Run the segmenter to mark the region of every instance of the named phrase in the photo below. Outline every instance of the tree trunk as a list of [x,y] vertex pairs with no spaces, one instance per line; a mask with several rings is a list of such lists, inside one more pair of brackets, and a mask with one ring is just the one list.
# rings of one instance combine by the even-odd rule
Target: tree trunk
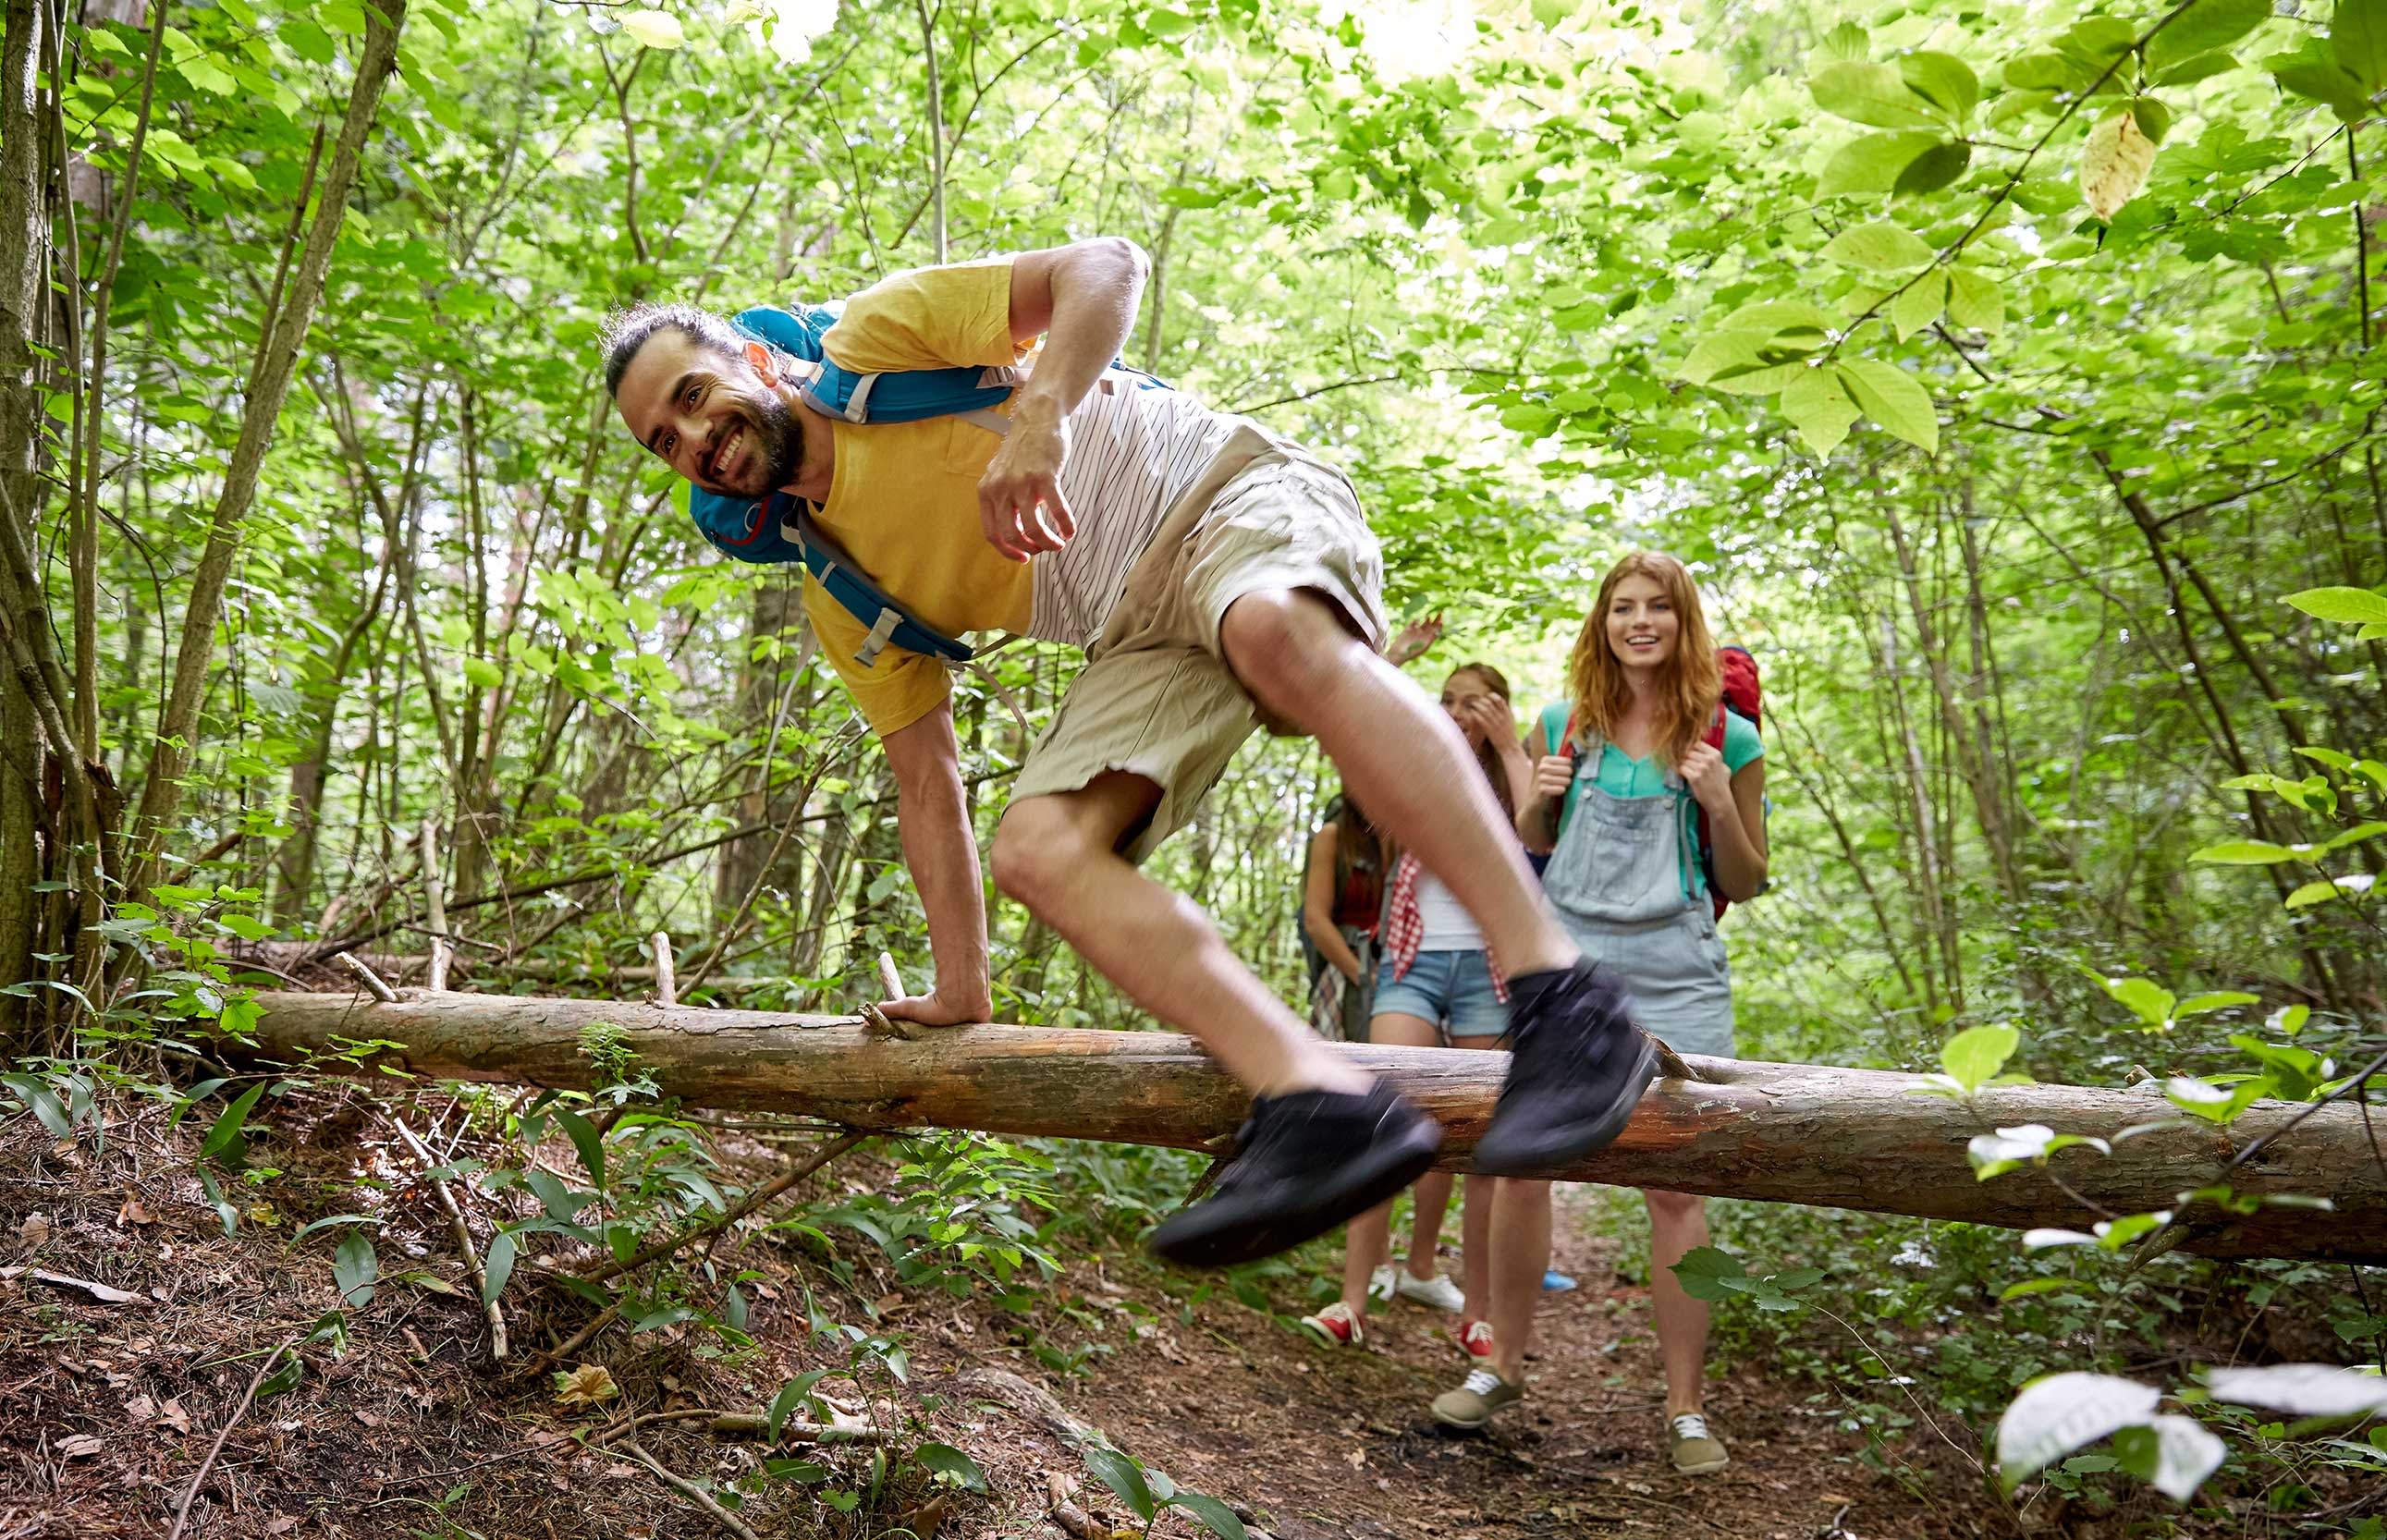
[[[35,0],[6,0],[5,41],[0,41],[0,519],[9,520],[31,546],[38,485],[34,473],[41,396],[33,377],[35,357],[31,350],[48,290],[43,281],[49,256],[41,185],[40,64],[48,9]],[[30,697],[12,667],[0,666],[0,985],[21,981],[31,973],[40,910],[33,890],[41,876],[37,836],[43,742]],[[0,995],[0,1059],[14,1056],[30,1016],[26,1000]],[[0,597],[15,587],[0,574]]]
[[[983,1026],[935,1032],[919,1041],[875,1039],[853,1017],[446,993],[381,1006],[347,994],[260,994],[258,1056],[294,1063],[366,1039],[405,1044],[380,1058],[322,1059],[318,1070],[380,1079],[385,1067],[431,1078],[587,1089],[595,1075],[582,1035],[600,1023],[616,1027],[662,1094],[703,1106],[815,1116],[862,1129],[941,1128],[1208,1149],[1233,1131],[1248,1099],[1189,1039],[1176,1034]],[[2037,1084],[1989,1087],[1973,1106],[1913,1093],[1916,1077],[1888,1072],[1697,1058],[1690,1066],[1711,1081],[1658,1081],[1616,1144],[1553,1176],[1711,1195],[1851,1208],[2010,1227],[2089,1225],[2081,1199],[2120,1214],[2171,1208],[2180,1193],[2219,1179],[2232,1138],[2210,1128],[2176,1128],[2131,1138],[2104,1157],[2084,1148],[2056,1155],[2071,1195],[2043,1173],[2026,1169],[1978,1182],[1966,1159],[1966,1141],[1991,1127],[2033,1124],[2103,1138],[2171,1110],[2153,1093]],[[2305,1208],[2266,1206],[2242,1217],[2204,1206],[2183,1215],[2184,1247],[2208,1254],[2387,1262],[2387,1176],[2371,1158],[2359,1108],[2342,1104],[2315,1109],[2262,1103],[2230,1130],[2241,1142],[2293,1128],[2226,1179],[2240,1197],[2328,1194],[2335,1209],[2323,1219]],[[1461,1170],[1489,1116],[1509,1059],[1478,1051],[1334,1045],[1334,1050],[1380,1073],[1446,1124],[1443,1165]]]
[[380,0],[365,9],[365,37],[343,124],[303,250],[278,313],[260,318],[271,330],[246,402],[242,424],[192,583],[168,701],[148,765],[135,833],[140,855],[127,888],[136,894],[147,888],[181,806],[182,785],[198,733],[222,597],[237,552],[240,536],[305,337],[311,324],[366,139],[394,66],[408,0]]

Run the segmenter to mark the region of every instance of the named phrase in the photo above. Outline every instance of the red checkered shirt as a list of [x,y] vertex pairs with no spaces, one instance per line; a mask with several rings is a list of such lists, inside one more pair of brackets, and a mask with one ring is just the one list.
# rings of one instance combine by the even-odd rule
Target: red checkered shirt
[[[1417,881],[1423,869],[1416,855],[1405,852],[1396,865],[1382,940],[1396,979],[1405,976],[1418,953],[1424,933],[1421,911],[1416,897]],[[1484,951],[1497,999],[1505,1004],[1509,997],[1505,974],[1486,940]]]

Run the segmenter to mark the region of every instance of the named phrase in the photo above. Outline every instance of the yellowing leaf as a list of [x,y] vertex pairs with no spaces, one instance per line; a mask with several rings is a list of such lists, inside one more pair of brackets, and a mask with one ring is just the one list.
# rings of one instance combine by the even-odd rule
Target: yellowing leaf
[[620,1389],[605,1365],[582,1363],[570,1371],[555,1370],[552,1377],[557,1392],[555,1398],[559,1404],[594,1406],[620,1395]]
[[2132,112],[2127,107],[2098,124],[2087,137],[2079,166],[2079,182],[2085,201],[2097,219],[2107,221],[2144,186],[2156,153],[2156,145],[2141,131]]
[[662,50],[678,49],[686,40],[683,28],[676,17],[665,11],[649,9],[633,12],[622,18],[622,30],[643,46]]

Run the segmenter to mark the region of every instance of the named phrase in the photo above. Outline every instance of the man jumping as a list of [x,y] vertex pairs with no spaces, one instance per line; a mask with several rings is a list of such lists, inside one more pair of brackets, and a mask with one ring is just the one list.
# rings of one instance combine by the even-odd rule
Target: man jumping
[[[1359,800],[1470,910],[1510,980],[1513,1062],[1475,1166],[1501,1174],[1540,1173],[1613,1140],[1653,1074],[1653,1057],[1613,984],[1585,962],[1544,903],[1497,804],[1449,718],[1382,655],[1380,550],[1344,475],[1267,429],[1112,367],[1136,316],[1148,260],[1130,241],[1103,239],[891,276],[852,298],[819,345],[839,367],[865,373],[1017,366],[1040,336],[1042,349],[995,410],[890,423],[833,418],[799,392],[804,366],[726,319],[684,305],[639,306],[612,318],[603,342],[607,385],[632,435],[704,493],[752,502],[743,528],[707,531],[732,556],[785,561],[773,493],[786,492],[859,572],[935,634],[1002,629],[1083,648],[1088,659],[1022,768],[991,852],[993,879],[1154,1016],[1193,1035],[1255,1097],[1238,1150],[1209,1197],[1162,1223],[1152,1243],[1165,1258],[1205,1267],[1249,1261],[1299,1243],[1398,1192],[1430,1166],[1443,1137],[1438,1123],[1332,1050],[1231,953],[1200,908],[1139,872],[1135,865],[1185,821],[1256,726],[1316,736]],[[804,602],[827,652],[884,746],[896,779],[903,850],[928,917],[936,978],[930,992],[884,1003],[887,1015],[933,1026],[981,1021],[991,1012],[982,882],[953,725],[948,668],[868,625],[808,577]]]

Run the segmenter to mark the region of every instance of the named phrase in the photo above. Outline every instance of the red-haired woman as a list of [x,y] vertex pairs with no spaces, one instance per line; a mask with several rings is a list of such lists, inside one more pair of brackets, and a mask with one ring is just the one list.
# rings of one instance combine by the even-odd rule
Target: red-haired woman
[[[1734,1046],[1731,979],[1708,882],[1732,901],[1753,898],[1766,880],[1762,746],[1754,722],[1723,707],[1717,653],[1694,582],[1681,562],[1664,553],[1633,552],[1608,573],[1572,652],[1569,701],[1550,706],[1540,720],[1532,790],[1519,813],[1519,829],[1530,849],[1551,851],[1544,885],[1563,924],[1589,959],[1625,989],[1638,1024],[1682,1053],[1730,1056]],[[1645,1192],[1652,1223],[1651,1289],[1667,1389],[1670,1453],[1676,1469],[1688,1472],[1722,1469],[1727,1454],[1704,1423],[1701,1389],[1709,1310],[1682,1291],[1670,1268],[1709,1239],[1702,1201],[1693,1195]],[[1541,1262],[1533,1279],[1493,1280],[1496,1327],[1505,1292],[1529,1305]],[[1700,859],[1700,815],[1708,825],[1708,860]]]

